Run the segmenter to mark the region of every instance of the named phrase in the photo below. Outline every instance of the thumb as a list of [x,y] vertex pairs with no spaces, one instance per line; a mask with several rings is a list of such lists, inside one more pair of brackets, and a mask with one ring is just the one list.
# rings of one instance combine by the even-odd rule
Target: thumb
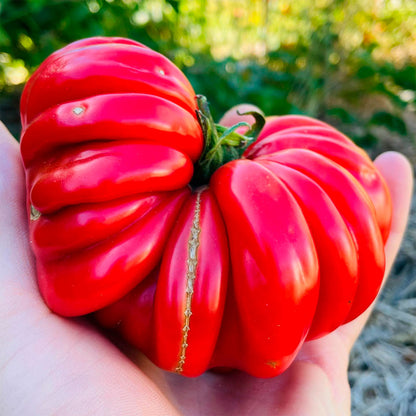
[[17,143],[0,121],[0,347],[0,373],[2,393],[0,397],[1,415],[30,414],[63,414],[172,415],[177,413],[157,386],[113,345],[85,321],[64,319],[51,314],[39,295],[35,281],[34,263],[29,244],[25,202],[25,180]]
[[4,124],[0,122],[0,243],[0,268],[1,304],[2,308],[7,307],[5,303],[11,302],[15,298],[16,292],[26,292],[37,293],[35,287],[33,258],[29,245],[25,197],[25,178],[20,156],[18,143],[8,131]]
[[[251,115],[247,114],[248,115],[242,115],[245,113],[251,111],[262,112],[257,106],[250,104],[239,104],[229,109],[222,117],[218,123],[224,126],[230,127],[240,122],[246,122],[251,125],[255,122],[255,118]],[[237,129],[237,133],[244,134],[250,127],[241,127]]]

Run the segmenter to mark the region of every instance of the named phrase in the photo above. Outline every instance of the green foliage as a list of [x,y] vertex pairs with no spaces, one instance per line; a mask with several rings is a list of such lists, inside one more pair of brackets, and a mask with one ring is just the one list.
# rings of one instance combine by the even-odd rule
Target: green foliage
[[382,5],[375,0],[367,2],[336,0],[265,1],[231,0],[1,0],[0,9],[0,116],[4,118],[4,110],[9,102],[9,110],[17,114],[16,99],[25,80],[50,53],[72,41],[89,36],[123,36],[138,40],[168,56],[185,72],[197,92],[208,96],[213,114],[216,119],[231,106],[241,102],[249,102],[257,105],[267,114],[302,113],[329,120],[362,145],[373,145],[377,140],[377,126],[406,137],[409,133],[403,118],[403,111],[415,106],[416,86],[416,69],[412,56],[411,34],[416,22],[416,4],[405,2],[398,7],[395,2],[387,0]]
[[404,136],[407,134],[407,129],[406,125],[403,120],[399,117],[392,114],[384,111],[379,111],[381,112],[374,113],[368,123],[372,124],[385,127],[392,131],[396,132]]

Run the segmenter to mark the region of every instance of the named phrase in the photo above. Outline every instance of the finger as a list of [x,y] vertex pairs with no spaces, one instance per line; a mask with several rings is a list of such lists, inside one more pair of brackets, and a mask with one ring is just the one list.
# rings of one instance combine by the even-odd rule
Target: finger
[[[406,227],[410,208],[413,186],[413,175],[412,168],[408,160],[402,155],[396,152],[386,152],[378,157],[375,161],[377,167],[383,176],[389,189],[392,198],[393,210],[393,214],[390,234],[385,246],[386,260],[386,267],[384,281],[385,282],[389,274],[401,244]],[[374,306],[375,301],[366,312],[353,321],[339,328],[340,333],[343,335],[348,343],[350,349],[353,345],[361,332],[369,317]]]
[[400,247],[406,227],[410,209],[413,187],[413,176],[412,167],[409,161],[402,155],[396,152],[386,152],[378,157],[375,161],[376,165],[385,179],[389,188],[392,197],[393,205],[393,215],[390,235],[385,247],[386,257],[386,267],[385,280],[390,271]]
[[[251,125],[255,122],[255,118],[251,115],[238,115],[251,111],[262,112],[257,106],[250,104],[240,104],[233,107],[228,110],[222,117],[218,123],[224,126],[230,127],[240,122],[246,122]],[[248,127],[241,127],[238,131],[241,133],[248,130]]]

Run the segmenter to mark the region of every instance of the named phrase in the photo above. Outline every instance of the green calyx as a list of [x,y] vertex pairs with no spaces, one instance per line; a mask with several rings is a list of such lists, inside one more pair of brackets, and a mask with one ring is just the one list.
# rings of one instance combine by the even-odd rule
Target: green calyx
[[[204,140],[204,149],[198,161],[195,166],[194,174],[191,183],[195,187],[208,183],[211,176],[219,167],[230,161],[241,158],[247,147],[256,140],[265,123],[264,115],[256,111],[251,111],[243,113],[237,115],[250,115],[254,117],[255,121],[252,125],[246,122],[240,122],[230,127],[225,127],[215,123],[210,112],[207,99],[201,95],[197,96],[198,109],[196,113],[203,132]],[[243,135],[236,132],[237,129],[243,126],[249,127],[248,131]]]

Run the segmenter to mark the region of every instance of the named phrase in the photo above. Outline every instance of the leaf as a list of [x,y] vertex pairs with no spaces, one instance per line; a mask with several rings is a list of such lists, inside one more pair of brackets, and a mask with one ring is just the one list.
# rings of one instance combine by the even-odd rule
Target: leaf
[[180,13],[179,12],[179,7],[180,1],[178,0],[166,0],[167,3],[172,7],[176,14]]
[[391,91],[386,85],[382,83],[378,83],[378,84],[374,86],[373,91],[376,92],[380,93],[384,95],[390,100],[393,105],[400,107],[398,108],[405,109],[407,106],[407,102],[403,101],[398,94],[398,92]]
[[357,78],[359,79],[363,79],[370,78],[376,75],[377,72],[376,71],[372,66],[368,65],[364,65],[359,68],[356,74]]
[[330,109],[329,110],[328,108],[327,113],[329,116],[338,118],[342,123],[346,123],[348,124],[355,123],[357,122],[357,118],[355,117],[349,112],[343,108],[339,107],[335,107]]
[[378,142],[378,138],[374,135],[370,133],[366,133],[362,135],[354,135],[350,136],[353,141],[359,146],[365,148],[370,148],[374,146]]
[[407,66],[400,70],[399,70],[392,74],[394,81],[403,88],[405,89],[416,90],[416,67],[412,66]]
[[391,131],[397,132],[401,135],[407,135],[407,129],[406,125],[403,120],[399,117],[390,113],[383,111],[381,111],[374,114],[371,118],[369,122],[370,125],[382,126],[385,127]]
[[5,46],[10,46],[11,42],[10,36],[8,34],[4,28],[0,25],[0,45]]

